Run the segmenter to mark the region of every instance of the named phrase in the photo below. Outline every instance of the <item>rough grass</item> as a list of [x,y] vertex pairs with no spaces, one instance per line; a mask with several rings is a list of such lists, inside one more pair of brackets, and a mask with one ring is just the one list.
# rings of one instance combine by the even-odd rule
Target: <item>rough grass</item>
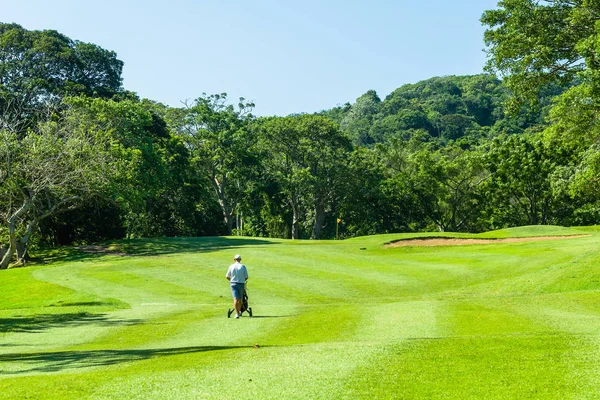
[[[385,243],[411,236],[404,234],[375,236],[336,242],[311,242],[240,238],[215,238],[140,240],[111,244],[125,256],[102,253],[87,254],[68,249],[54,252],[52,264],[0,272],[0,398],[155,399],[226,399],[235,398],[270,399],[507,398],[591,399],[600,397],[600,303],[599,236],[597,228],[526,227],[477,235],[446,235],[465,237],[516,237],[585,234],[592,236],[566,240],[461,246],[384,248]],[[224,274],[234,254],[241,253],[250,273],[249,295],[255,318],[226,319],[231,300]]]

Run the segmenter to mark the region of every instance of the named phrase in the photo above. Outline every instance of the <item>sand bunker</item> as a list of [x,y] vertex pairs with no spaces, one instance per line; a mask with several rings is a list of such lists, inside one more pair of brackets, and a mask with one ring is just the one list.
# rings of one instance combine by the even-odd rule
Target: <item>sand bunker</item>
[[487,244],[510,243],[514,243],[535,241],[560,240],[587,237],[592,235],[572,235],[570,236],[554,236],[532,237],[514,238],[492,239],[476,239],[454,238],[443,238],[437,237],[413,239],[403,239],[389,243],[384,247],[420,246],[442,246],[465,245]]

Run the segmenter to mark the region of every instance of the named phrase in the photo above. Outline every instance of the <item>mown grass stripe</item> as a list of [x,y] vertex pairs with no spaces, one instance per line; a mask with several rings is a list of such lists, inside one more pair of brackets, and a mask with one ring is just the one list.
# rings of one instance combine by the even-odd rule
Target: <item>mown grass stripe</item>
[[[0,319],[5,322],[0,334],[0,398],[144,398],[227,398],[234,386],[248,397],[260,399],[301,398],[353,399],[364,398],[593,398],[600,396],[596,380],[600,369],[600,275],[596,267],[600,259],[594,250],[600,242],[597,229],[571,229],[555,227],[526,228],[490,233],[486,236],[537,236],[588,231],[591,237],[557,241],[430,248],[383,248],[388,241],[417,235],[387,235],[334,242],[318,242],[236,238],[202,238],[135,240],[118,246],[136,255],[122,257],[106,256],[2,272],[1,293],[11,294],[6,305],[0,305]],[[256,318],[225,318],[232,301],[224,273],[234,253],[241,253],[250,270],[249,295]]]

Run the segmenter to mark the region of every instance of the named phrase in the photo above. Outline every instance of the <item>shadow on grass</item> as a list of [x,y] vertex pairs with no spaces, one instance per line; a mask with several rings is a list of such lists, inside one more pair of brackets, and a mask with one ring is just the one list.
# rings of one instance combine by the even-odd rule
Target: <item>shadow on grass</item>
[[61,247],[39,250],[31,260],[30,264],[45,264],[60,261],[80,261],[108,256],[155,256],[178,253],[211,252],[226,249],[233,250],[244,246],[271,245],[277,243],[267,240],[255,238],[233,237],[195,237],[191,238],[157,238],[124,240],[104,245],[73,247]]
[[101,301],[79,302],[67,302],[57,301],[59,302],[48,305],[48,307],[90,307],[109,306],[113,306],[113,307],[118,305],[118,303],[112,302]]
[[51,328],[70,327],[88,325],[115,326],[127,326],[140,324],[144,321],[137,319],[114,319],[110,318],[105,314],[93,314],[85,312],[78,313],[56,314],[42,314],[31,316],[20,316],[8,318],[0,318],[0,333],[14,332],[21,333],[39,333]]
[[10,371],[10,367],[0,370],[0,375],[13,375],[25,373],[38,372],[46,373],[59,371],[71,368],[81,368],[116,365],[120,363],[146,360],[159,357],[235,349],[246,348],[253,348],[250,346],[196,346],[192,347],[167,348],[159,349],[141,349],[107,350],[71,351],[53,352],[0,354],[0,363],[19,363],[18,369]]

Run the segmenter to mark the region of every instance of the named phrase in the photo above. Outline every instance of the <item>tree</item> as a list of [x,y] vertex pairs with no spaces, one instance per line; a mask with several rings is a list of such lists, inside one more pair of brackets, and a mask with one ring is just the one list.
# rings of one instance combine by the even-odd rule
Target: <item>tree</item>
[[567,163],[560,167],[562,171],[573,171],[571,192],[573,196],[582,195],[593,202],[598,173],[597,165],[599,160],[597,142],[600,137],[597,119],[597,111],[600,105],[600,4],[594,0],[549,0],[543,1],[521,0],[499,2],[499,9],[485,12],[481,21],[488,26],[485,36],[489,56],[488,69],[503,75],[508,85],[514,93],[513,110],[525,104],[538,102],[538,94],[557,84],[567,88],[564,92],[559,93],[548,114],[549,125],[543,134],[546,148],[560,148],[568,157],[561,156],[562,161]]
[[370,132],[370,128],[376,115],[379,111],[381,105],[381,101],[375,90],[370,90],[358,98],[355,103],[347,111],[340,124],[342,128],[348,132],[354,143],[364,145],[369,145],[376,142],[376,138],[371,137]]
[[116,54],[93,44],[73,40],[53,30],[29,31],[16,24],[0,23],[0,120],[19,121],[19,131],[36,124],[38,113],[43,113],[51,102],[56,107],[64,96],[85,95],[99,97],[110,97],[121,91],[123,62],[117,59]]
[[571,83],[578,73],[587,70],[598,70],[600,66],[597,47],[600,8],[596,0],[505,0],[498,3],[499,9],[486,11],[481,18],[482,23],[488,27],[484,35],[485,42],[488,47],[488,70],[501,75],[510,89],[514,92],[517,106],[526,102],[536,102],[540,90],[552,82],[558,82],[563,85]]
[[204,94],[183,109],[171,112],[175,127],[183,137],[194,158],[197,167],[212,186],[218,202],[221,208],[224,220],[230,235],[233,229],[236,212],[257,165],[257,160],[252,152],[252,148],[255,142],[252,131],[248,129],[248,124],[253,118],[251,112],[254,107],[253,103],[240,98],[237,108],[227,103],[227,93],[208,95]]
[[489,190],[493,191],[492,213],[497,223],[503,226],[549,224],[553,215],[553,194],[551,186],[552,176],[556,168],[556,158],[544,143],[539,136],[527,134],[499,138],[494,141],[487,155],[488,159],[488,167],[492,175]]
[[167,112],[158,105],[136,100],[126,100],[116,101],[103,99],[79,98],[70,102],[80,112],[80,122],[99,129],[108,131],[113,139],[119,143],[124,150],[120,157],[127,166],[119,176],[119,181],[115,182],[119,187],[118,200],[122,222],[126,227],[126,237],[213,234],[226,233],[219,221],[219,217],[215,218],[215,206],[219,207],[209,191],[210,186],[196,170],[192,164],[191,152],[182,138],[175,135],[160,114]]
[[409,140],[392,139],[386,144],[379,144],[372,149],[359,147],[350,155],[344,185],[344,194],[340,208],[340,214],[345,228],[344,232],[345,236],[364,235],[399,232],[416,231],[424,228],[427,224],[419,206],[419,200],[414,189],[414,181],[411,176],[412,170],[409,159],[414,148],[415,142],[420,141],[414,137]]
[[305,206],[312,214],[310,220],[312,227],[310,238],[319,239],[325,218],[332,212],[334,204],[341,194],[341,187],[345,160],[351,149],[349,140],[332,121],[325,117],[316,115],[300,115],[287,117],[274,117],[261,120],[259,126],[267,171],[280,186],[292,211],[291,238],[296,239],[300,237],[299,225],[304,216],[302,210]]
[[414,166],[413,181],[413,189],[423,213],[434,223],[436,228],[441,231],[477,231],[482,230],[480,222],[484,204],[483,203],[482,188],[489,175],[485,167],[482,154],[477,151],[461,149],[458,145],[450,145],[436,151],[432,151],[425,149],[411,154],[411,162]]
[[344,180],[344,194],[340,206],[340,216],[348,234],[353,235],[370,235],[380,233],[384,230],[381,214],[382,208],[386,208],[391,204],[383,204],[382,183],[385,179],[384,169],[377,158],[374,150],[362,147],[357,147],[348,158],[347,176]]
[[0,269],[6,269],[15,255],[20,262],[25,261],[30,240],[36,229],[43,220],[84,204],[86,200],[99,196],[106,196],[114,182],[114,175],[125,168],[115,156],[116,145],[106,131],[94,129],[80,123],[80,116],[75,110],[69,110],[62,118],[39,122],[34,128],[30,128],[22,138],[16,132],[6,129],[0,130],[2,144],[0,148],[0,214],[5,222],[7,246],[0,262]]

